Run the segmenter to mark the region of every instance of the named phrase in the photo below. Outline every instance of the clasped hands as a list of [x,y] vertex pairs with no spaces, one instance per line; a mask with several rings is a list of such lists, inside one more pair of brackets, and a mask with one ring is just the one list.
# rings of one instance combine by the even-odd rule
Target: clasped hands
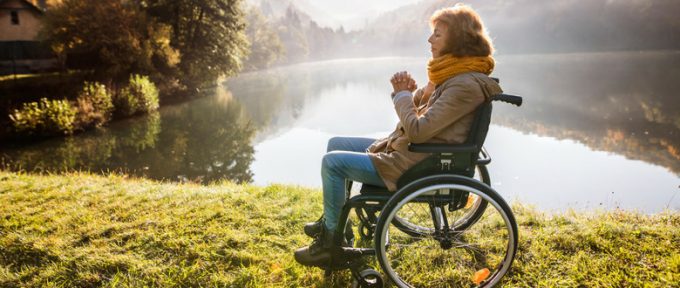
[[408,91],[413,92],[417,89],[417,85],[415,81],[409,73],[405,71],[401,71],[394,74],[390,80],[393,87],[393,91],[392,96],[401,91],[407,90]]

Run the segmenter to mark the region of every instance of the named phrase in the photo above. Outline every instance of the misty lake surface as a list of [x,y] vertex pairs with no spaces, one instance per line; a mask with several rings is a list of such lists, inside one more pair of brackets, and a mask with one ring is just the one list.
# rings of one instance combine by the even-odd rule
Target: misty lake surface
[[[210,182],[225,179],[262,185],[281,183],[320,187],[320,164],[328,139],[334,136],[384,137],[392,131],[398,120],[389,97],[390,87],[388,80],[395,71],[409,70],[420,85],[426,82],[426,58],[374,58],[337,60],[302,64],[243,74],[224,83],[203,97],[186,103],[163,107],[156,114],[116,122],[105,128],[62,139],[53,139],[27,146],[0,148],[0,155],[5,166],[32,171],[54,171],[87,170],[95,172],[121,171],[144,177],[174,181]],[[529,204],[545,211],[620,209],[654,213],[668,209],[680,211],[680,105],[680,51],[543,55],[498,56],[495,74],[506,93],[524,96],[524,105],[518,108],[507,104],[495,104],[492,125],[485,145],[493,160],[489,167],[493,187],[507,200]]]

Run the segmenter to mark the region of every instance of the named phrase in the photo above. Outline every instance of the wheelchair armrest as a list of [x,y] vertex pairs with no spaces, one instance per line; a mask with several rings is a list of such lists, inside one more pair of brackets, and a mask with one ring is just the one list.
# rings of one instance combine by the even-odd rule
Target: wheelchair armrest
[[472,144],[457,144],[453,145],[451,144],[429,143],[417,144],[410,143],[408,148],[410,152],[425,153],[475,153],[479,150],[476,145]]

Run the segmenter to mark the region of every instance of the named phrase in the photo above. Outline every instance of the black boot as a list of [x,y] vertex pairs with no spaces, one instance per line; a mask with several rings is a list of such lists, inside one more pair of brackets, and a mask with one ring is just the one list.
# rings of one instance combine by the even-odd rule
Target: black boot
[[[306,235],[312,238],[317,238],[320,234],[323,228],[324,224],[323,214],[318,220],[314,222],[310,222],[305,225],[303,230]],[[355,238],[352,229],[352,222],[348,220],[347,224],[345,228],[345,239],[349,246],[353,246]]]
[[308,236],[312,238],[317,238],[321,232],[322,230],[322,226],[324,225],[323,220],[323,215],[316,221],[305,224],[304,229],[304,233]]
[[332,254],[332,249],[336,248],[334,244],[334,233],[326,230],[322,220],[321,230],[318,235],[310,245],[299,249],[294,252],[294,258],[299,263],[306,266],[312,266],[324,268],[327,268]]

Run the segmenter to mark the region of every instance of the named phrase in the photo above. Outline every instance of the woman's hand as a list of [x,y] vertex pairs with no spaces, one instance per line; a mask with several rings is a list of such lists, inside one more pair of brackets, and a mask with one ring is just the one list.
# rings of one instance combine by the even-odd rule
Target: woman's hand
[[412,92],[417,89],[417,85],[415,81],[407,71],[401,71],[403,72],[398,72],[394,74],[390,81],[393,87],[393,95],[398,92],[406,90]]

